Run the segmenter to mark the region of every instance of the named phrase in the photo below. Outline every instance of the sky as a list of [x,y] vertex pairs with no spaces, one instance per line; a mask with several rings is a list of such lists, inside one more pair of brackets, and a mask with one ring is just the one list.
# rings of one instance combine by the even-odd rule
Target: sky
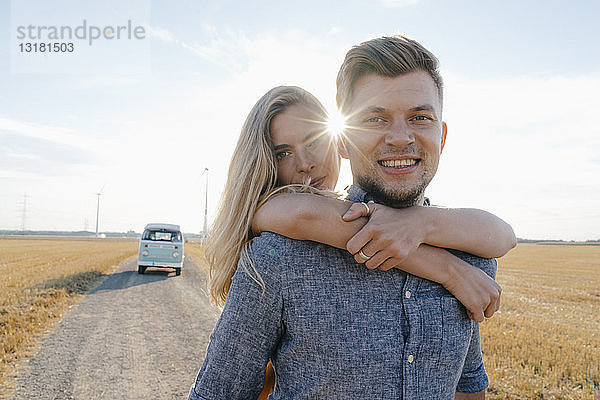
[[[316,95],[328,109],[335,109],[335,76],[346,52],[354,45],[381,35],[404,34],[421,42],[439,58],[445,86],[443,119],[448,123],[448,136],[437,174],[426,192],[434,204],[485,209],[508,221],[520,238],[579,240],[600,239],[600,132],[597,121],[600,87],[600,4],[592,1],[504,1],[500,2],[421,0],[278,1],[150,1],[0,0],[0,230],[95,230],[98,193],[100,193],[99,231],[141,231],[147,222],[178,223],[186,233],[203,230],[206,189],[209,225],[214,215],[227,174],[228,165],[244,119],[257,99],[274,85],[299,85]],[[19,27],[78,27],[84,24],[85,39],[43,36],[42,42],[74,44],[73,52],[41,53],[21,51],[24,44],[41,42],[34,36],[19,37]],[[121,25],[124,37],[92,39],[94,26],[114,34]],[[342,188],[353,181],[345,162],[337,187]],[[143,38],[130,38],[133,27],[143,27]]]

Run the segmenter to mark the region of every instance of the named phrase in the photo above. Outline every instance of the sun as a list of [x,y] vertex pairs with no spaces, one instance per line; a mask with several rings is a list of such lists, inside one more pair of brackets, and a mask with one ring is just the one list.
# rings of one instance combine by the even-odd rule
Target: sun
[[344,130],[346,127],[346,118],[336,110],[328,113],[327,128],[328,132],[334,137],[339,137],[343,135]]

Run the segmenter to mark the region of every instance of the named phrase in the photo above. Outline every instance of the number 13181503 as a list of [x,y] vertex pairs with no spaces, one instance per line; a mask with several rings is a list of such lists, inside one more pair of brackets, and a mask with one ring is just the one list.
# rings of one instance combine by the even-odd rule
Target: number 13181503
[[21,52],[46,52],[50,53],[54,52],[57,53],[74,52],[74,43],[36,43],[28,43],[20,43],[19,46]]

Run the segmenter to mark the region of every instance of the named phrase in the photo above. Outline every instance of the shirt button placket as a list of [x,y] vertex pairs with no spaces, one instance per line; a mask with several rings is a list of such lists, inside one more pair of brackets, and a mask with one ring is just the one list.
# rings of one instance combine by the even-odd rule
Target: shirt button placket
[[[411,364],[414,360],[414,356],[413,354],[409,354],[407,358],[408,363]],[[410,290],[406,290],[405,293],[405,297],[406,299],[410,299],[412,294]]]
[[418,282],[414,277],[407,275],[406,281],[404,286],[403,301],[410,333],[405,344],[404,362],[405,378],[403,381],[404,386],[403,391],[406,398],[414,398],[418,393],[417,389],[418,373],[414,363],[420,340],[417,336],[420,331],[420,321],[418,303],[415,297]]

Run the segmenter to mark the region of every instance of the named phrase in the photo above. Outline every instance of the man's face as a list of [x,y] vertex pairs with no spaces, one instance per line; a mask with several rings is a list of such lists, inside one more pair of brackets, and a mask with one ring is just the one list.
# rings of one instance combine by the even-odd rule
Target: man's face
[[426,72],[417,71],[393,78],[388,78],[373,74],[362,76],[354,85],[353,96],[348,108],[348,127],[340,148],[340,153],[350,160],[354,183],[373,195],[377,201],[397,207],[406,207],[417,204],[422,204],[425,189],[435,174],[446,137],[446,125],[441,120],[441,106],[436,86],[433,80]]

